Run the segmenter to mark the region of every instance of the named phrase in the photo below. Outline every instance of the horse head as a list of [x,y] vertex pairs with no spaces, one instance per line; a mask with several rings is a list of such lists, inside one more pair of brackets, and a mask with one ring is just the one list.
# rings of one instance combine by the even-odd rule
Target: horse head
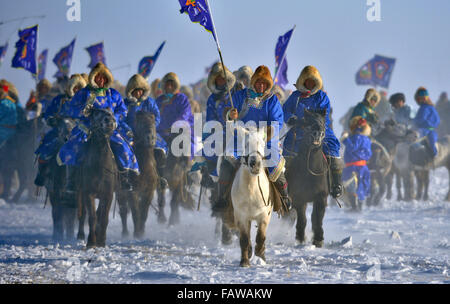
[[90,116],[91,130],[92,134],[98,136],[103,136],[109,138],[113,133],[117,126],[116,120],[111,110],[107,109],[103,109],[93,108]]
[[318,147],[322,146],[323,141],[325,137],[326,121],[326,114],[327,116],[326,110],[312,110],[304,109],[304,116],[299,123],[301,128],[304,132],[303,138],[308,146]]
[[263,163],[265,151],[265,142],[266,128],[255,129],[257,128],[247,128],[242,130],[245,137],[245,152],[243,156],[243,161],[242,163],[248,167],[251,174],[256,175],[260,174],[263,167]]
[[155,146],[156,142],[157,135],[156,130],[155,116],[153,114],[143,111],[138,111],[136,114],[136,118],[135,139],[136,143],[148,148]]

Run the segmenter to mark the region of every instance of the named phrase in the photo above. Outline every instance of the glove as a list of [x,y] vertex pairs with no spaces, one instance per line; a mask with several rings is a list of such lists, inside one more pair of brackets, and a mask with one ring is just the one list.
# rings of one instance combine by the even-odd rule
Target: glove
[[341,139],[340,140],[342,141],[346,139],[349,135],[349,133],[347,132],[343,132],[341,136]]
[[238,112],[236,108],[232,108],[232,110],[231,108],[228,115],[231,120],[236,120],[238,117]]
[[126,136],[131,139],[135,138],[134,137],[134,135],[132,131],[130,130],[126,132]]
[[93,106],[89,104],[87,105],[86,105],[82,112],[85,117],[89,117],[92,111]]
[[289,126],[293,126],[297,124],[298,120],[298,118],[294,115],[292,116],[288,119],[287,123]]

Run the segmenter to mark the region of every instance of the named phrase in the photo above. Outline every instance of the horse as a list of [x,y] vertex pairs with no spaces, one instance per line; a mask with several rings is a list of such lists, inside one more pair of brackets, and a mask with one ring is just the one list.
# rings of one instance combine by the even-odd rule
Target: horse
[[[270,195],[270,185],[268,177],[263,165],[264,157],[265,142],[264,137],[265,129],[261,128],[257,131],[252,129],[248,130],[242,127],[237,127],[237,133],[239,137],[245,136],[245,147],[248,147],[248,153],[241,157],[240,165],[236,172],[231,188],[230,196],[233,213],[229,220],[224,220],[230,229],[238,229],[239,233],[241,253],[240,267],[249,267],[250,263],[249,259],[252,255],[251,234],[251,222],[256,221],[258,228],[256,238],[255,255],[259,257],[265,261],[265,247],[266,231],[269,224],[273,209],[273,205]],[[219,162],[224,161],[228,161],[220,157]]]
[[305,230],[307,222],[306,215],[307,202],[313,202],[313,210],[311,215],[313,234],[313,244],[317,247],[322,247],[324,238],[323,221],[327,204],[327,198],[330,190],[330,186],[328,178],[329,164],[322,150],[323,140],[325,137],[326,110],[312,111],[305,109],[304,116],[299,122],[300,127],[304,130],[304,135],[300,141],[300,147],[298,153],[290,160],[286,170],[286,176],[289,186],[289,193],[293,202],[293,206],[297,212],[296,235],[296,240],[300,243],[305,243]]
[[136,112],[136,126],[134,142],[134,149],[140,170],[140,175],[136,177],[132,180],[133,190],[131,193],[122,191],[118,191],[118,200],[122,225],[122,237],[128,237],[127,218],[128,206],[131,210],[134,226],[134,237],[139,239],[143,237],[145,232],[145,224],[148,216],[148,212],[156,190],[159,178],[156,167],[156,163],[154,155],[154,149],[156,141],[156,129],[155,118],[153,114],[143,111]]
[[[427,158],[428,148],[424,145],[426,145],[427,138],[422,138],[410,145],[409,152],[409,158],[414,170],[416,171],[416,176],[418,183],[418,190],[416,199],[421,199],[428,200],[429,173],[429,170],[441,167],[446,167],[449,173],[449,178],[450,176],[450,135],[446,135],[438,140],[437,145],[438,149],[438,153],[430,164],[423,165],[422,163],[423,159]],[[445,198],[446,201],[450,201],[450,178],[449,179],[449,190]]]
[[[79,189],[77,197],[79,212],[81,212],[80,223],[78,235],[78,239],[84,239],[84,218],[83,213],[87,211],[89,226],[89,232],[87,244],[87,248],[97,247],[104,247],[106,244],[106,232],[111,204],[118,180],[118,168],[110,144],[110,138],[117,126],[114,115],[111,111],[104,109],[97,109],[93,108],[90,117],[90,127],[88,139],[85,145],[85,158],[81,166],[77,177]],[[99,199],[98,207],[96,210],[95,198]]]
[[[58,241],[64,239],[64,235],[67,240],[71,240],[74,236],[74,230],[76,214],[77,209],[66,205],[63,199],[63,189],[65,188],[67,172],[67,166],[60,166],[57,162],[56,157],[52,157],[50,161],[48,172],[50,177],[46,179],[45,185],[52,208],[53,234],[53,240]],[[74,125],[72,121],[68,119],[59,119],[57,123],[58,141],[61,147],[66,142]]]

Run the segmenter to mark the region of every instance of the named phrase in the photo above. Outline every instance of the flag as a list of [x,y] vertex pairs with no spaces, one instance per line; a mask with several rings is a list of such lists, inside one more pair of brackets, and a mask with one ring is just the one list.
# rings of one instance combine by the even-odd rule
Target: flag
[[62,48],[55,56],[53,60],[53,61],[56,65],[58,69],[58,70],[54,76],[54,77],[58,78],[66,76],[68,77],[70,72],[70,69],[72,58],[76,38],[74,38],[71,43],[67,46]]
[[103,42],[100,42],[100,43],[90,46],[86,48],[89,54],[91,59],[90,64],[87,66],[92,69],[97,63],[101,62],[106,65],[105,57],[104,52],[104,47]]
[[198,23],[205,28],[208,32],[212,33],[213,36],[216,41],[215,31],[213,26],[212,17],[207,4],[205,0],[178,0],[181,6],[180,13],[186,13],[189,15],[191,22]]
[[3,62],[4,57],[5,57],[8,46],[8,44],[7,42],[4,46],[0,46],[0,65],[1,67],[1,63]]
[[27,28],[21,31],[19,29],[19,39],[16,43],[16,52],[12,60],[12,67],[17,68],[22,68],[30,72],[34,75],[36,75],[36,55],[37,41],[38,25]]
[[47,61],[48,49],[46,49],[39,55],[38,60],[38,71],[37,73],[38,81],[40,81],[45,78],[46,65]]
[[139,63],[138,69],[138,73],[142,75],[144,78],[148,78],[165,44],[165,40],[157,50],[155,54],[152,56],[147,56],[141,59]]
[[275,50],[275,83],[279,85],[284,89],[284,86],[288,83],[287,74],[287,70],[286,51],[291,37],[294,29],[291,29],[286,33],[278,38]]
[[367,85],[378,86],[388,88],[393,69],[394,68],[396,59],[394,58],[390,58],[378,55],[375,55],[372,59],[365,63],[358,71],[356,75],[356,83],[359,85]]

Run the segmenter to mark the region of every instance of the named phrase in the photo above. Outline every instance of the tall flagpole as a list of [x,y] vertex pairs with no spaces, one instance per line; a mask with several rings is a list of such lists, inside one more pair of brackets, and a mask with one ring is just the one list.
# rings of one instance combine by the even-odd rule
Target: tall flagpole
[[212,26],[216,44],[219,55],[221,62],[223,70],[224,77],[226,84],[227,89],[231,104],[232,108],[234,108],[234,106],[232,98],[230,89],[228,85],[228,81],[227,80],[225,67],[221,51],[217,34],[215,28],[214,20],[212,14],[212,10],[208,0],[205,0],[206,3],[209,9],[211,18]]
[[280,68],[280,67],[285,59],[286,58],[287,50],[289,44],[293,34],[296,27],[296,26],[295,24],[292,30],[292,33],[287,46],[286,45],[286,49],[284,53],[281,61],[280,62],[280,63],[275,72],[274,79],[275,81],[277,78],[277,76],[279,72]]

